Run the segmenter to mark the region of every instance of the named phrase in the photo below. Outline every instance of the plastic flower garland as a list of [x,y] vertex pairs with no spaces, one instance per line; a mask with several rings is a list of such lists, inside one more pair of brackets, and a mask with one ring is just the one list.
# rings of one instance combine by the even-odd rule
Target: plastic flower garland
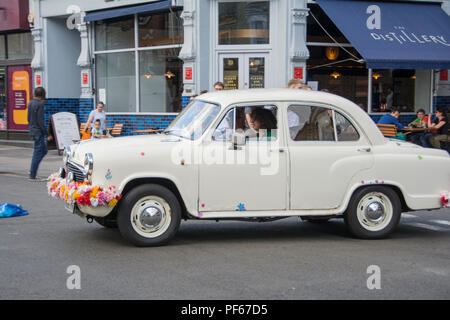
[[450,193],[446,191],[442,193],[441,194],[441,200],[443,204],[443,207],[446,208],[450,208],[449,197],[450,199]]
[[47,187],[49,195],[56,198],[59,198],[69,203],[76,203],[80,205],[93,207],[104,206],[114,207],[122,197],[115,186],[104,187],[100,186],[93,186],[88,182],[65,181],[67,180],[59,177],[57,173],[53,173],[48,179]]

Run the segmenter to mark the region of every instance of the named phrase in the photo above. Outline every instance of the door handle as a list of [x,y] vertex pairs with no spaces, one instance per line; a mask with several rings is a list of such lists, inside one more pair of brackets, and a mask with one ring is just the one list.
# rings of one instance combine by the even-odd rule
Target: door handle
[[370,152],[371,150],[371,148],[369,147],[364,147],[357,149],[357,151],[362,152]]
[[287,150],[284,148],[273,148],[275,149],[270,149],[271,152],[276,152],[283,153]]

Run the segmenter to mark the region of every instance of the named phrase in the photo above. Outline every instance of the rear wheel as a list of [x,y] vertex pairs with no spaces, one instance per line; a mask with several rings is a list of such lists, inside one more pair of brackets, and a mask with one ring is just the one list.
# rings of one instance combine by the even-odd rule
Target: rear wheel
[[181,219],[181,208],[177,198],[170,190],[162,186],[153,184],[147,184],[136,187],[125,195],[122,200],[119,208],[117,221],[120,232],[130,242],[137,246],[156,246],[163,245],[172,239],[178,230]]
[[388,187],[378,186],[374,186],[361,189],[354,194],[344,215],[344,217],[347,227],[351,234],[359,238],[368,239],[377,239],[386,237],[394,230],[400,220],[401,210],[401,205],[400,200],[396,192],[392,189]]

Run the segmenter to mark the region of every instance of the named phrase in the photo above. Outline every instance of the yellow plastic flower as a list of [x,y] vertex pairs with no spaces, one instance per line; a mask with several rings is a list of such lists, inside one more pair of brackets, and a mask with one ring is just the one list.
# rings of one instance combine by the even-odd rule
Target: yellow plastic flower
[[80,197],[80,195],[76,190],[73,194],[73,199],[76,200]]
[[114,207],[117,203],[118,202],[117,199],[114,199],[109,202],[109,207]]

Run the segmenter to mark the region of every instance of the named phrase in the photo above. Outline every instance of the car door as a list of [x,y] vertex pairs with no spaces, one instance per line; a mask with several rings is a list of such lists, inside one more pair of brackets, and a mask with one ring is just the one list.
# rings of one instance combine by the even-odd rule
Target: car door
[[289,131],[288,141],[290,162],[290,209],[296,210],[313,209],[332,209],[340,206],[347,191],[351,180],[359,172],[370,169],[373,165],[374,159],[369,142],[355,122],[347,115],[328,106],[292,104],[287,108],[287,116]]
[[[282,131],[278,129],[281,125],[278,109],[275,105],[262,105],[253,106],[242,105],[229,108],[212,131],[209,139],[204,140],[201,153],[203,158],[199,171],[199,208],[202,212],[235,211],[252,211],[283,210],[287,209],[288,201],[287,192],[288,188],[287,167],[288,156]],[[237,129],[245,131],[249,125],[245,118],[256,108],[271,110],[277,123],[277,127],[269,137],[249,137],[244,145],[234,148],[231,143],[231,136]]]

